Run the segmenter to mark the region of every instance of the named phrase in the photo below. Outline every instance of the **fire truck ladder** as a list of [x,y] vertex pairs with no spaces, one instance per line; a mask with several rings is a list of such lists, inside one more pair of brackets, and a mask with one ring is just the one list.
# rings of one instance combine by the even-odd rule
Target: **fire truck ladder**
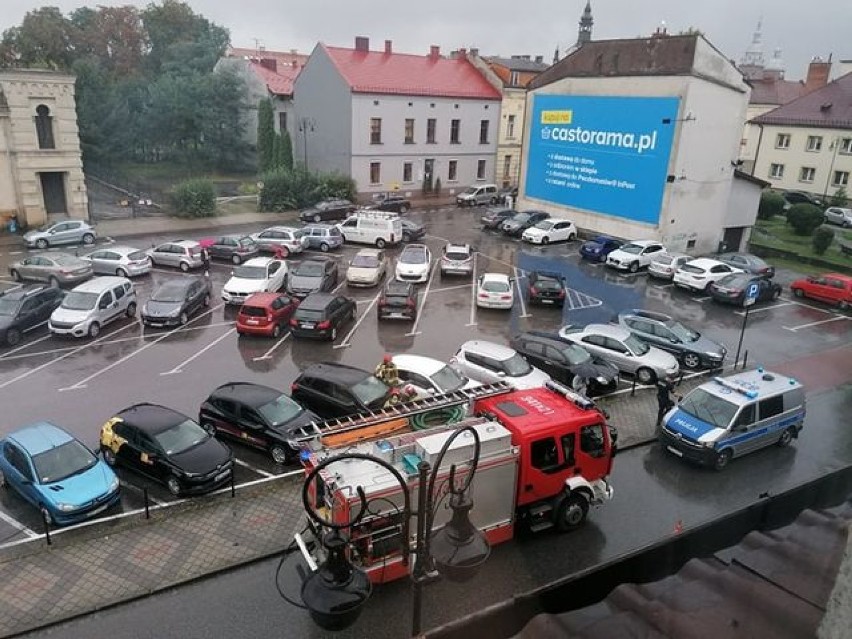
[[510,392],[515,389],[506,380],[482,385],[469,389],[463,389],[446,393],[433,395],[374,411],[344,417],[312,422],[295,433],[295,440],[301,442],[316,438],[377,425],[399,419],[408,419],[416,415],[461,405],[480,399]]

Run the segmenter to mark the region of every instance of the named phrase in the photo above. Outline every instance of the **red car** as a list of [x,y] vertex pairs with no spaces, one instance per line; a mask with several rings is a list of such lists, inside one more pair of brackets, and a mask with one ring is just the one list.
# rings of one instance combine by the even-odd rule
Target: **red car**
[[812,276],[794,281],[790,286],[793,293],[796,297],[806,297],[837,305],[842,310],[852,307],[852,276],[835,273],[828,273],[817,276]]
[[237,318],[236,329],[239,335],[248,334],[278,338],[286,326],[292,314],[299,304],[299,300],[282,293],[263,292],[251,295],[242,305]]

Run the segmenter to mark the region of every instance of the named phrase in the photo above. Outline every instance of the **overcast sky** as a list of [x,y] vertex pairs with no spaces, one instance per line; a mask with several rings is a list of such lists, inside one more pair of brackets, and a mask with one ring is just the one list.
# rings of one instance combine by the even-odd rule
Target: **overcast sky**
[[[191,0],[192,9],[230,30],[233,46],[254,47],[256,39],[268,49],[310,51],[318,40],[336,46],[353,46],[355,35],[369,36],[372,48],[380,49],[385,39],[393,40],[396,52],[427,53],[430,44],[440,44],[442,52],[461,47],[478,47],[482,55],[541,54],[550,62],[556,45],[562,50],[575,42],[579,18],[586,0],[431,0],[427,2],[395,0]],[[647,36],[664,20],[671,34],[692,27],[702,30],[712,43],[728,57],[738,60],[750,43],[758,19],[763,15],[763,49],[768,61],[776,47],[782,49],[788,79],[803,78],[808,61],[814,56],[852,59],[852,0],[715,0],[700,3],[677,0],[592,0],[594,22],[593,39]],[[58,6],[65,13],[81,6],[132,4],[143,8],[149,0],[95,0],[88,2],[77,0],[0,0],[0,31],[19,24],[26,12],[41,6]]]

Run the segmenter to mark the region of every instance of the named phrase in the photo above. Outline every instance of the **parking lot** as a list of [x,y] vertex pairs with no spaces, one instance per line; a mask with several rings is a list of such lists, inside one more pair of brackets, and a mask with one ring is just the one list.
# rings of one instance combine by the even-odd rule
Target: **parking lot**
[[[640,308],[668,313],[697,330],[725,343],[733,357],[743,320],[742,311],[650,279],[645,273],[623,274],[578,259],[578,242],[533,247],[479,228],[479,209],[461,209],[428,216],[413,211],[408,217],[425,224],[433,261],[430,279],[420,287],[420,311],[415,322],[378,321],[375,307],[380,289],[348,289],[343,282],[347,263],[360,247],[348,245],[328,256],[339,261],[341,279],[337,289],[358,301],[358,316],[332,343],[298,340],[285,333],[278,340],[237,336],[234,325],[236,309],[224,306],[218,296],[233,267],[228,263],[212,263],[209,273],[215,301],[185,326],[172,330],[144,329],[138,320],[121,319],[108,326],[95,340],[51,337],[44,327],[32,332],[15,348],[0,347],[0,405],[5,409],[0,434],[38,420],[49,420],[69,430],[96,449],[101,425],[121,409],[138,402],[158,402],[194,417],[210,391],[229,380],[255,382],[286,390],[302,368],[316,361],[335,361],[372,369],[385,353],[413,353],[448,360],[466,339],[484,339],[505,343],[511,334],[529,329],[556,330],[563,325],[610,321],[621,309]],[[829,351],[852,344],[850,316],[816,303],[792,298],[786,286],[794,276],[781,270],[775,278],[786,287],[781,299],[751,308],[744,344],[751,363],[772,366],[818,352]],[[512,275],[519,294],[525,290],[526,273],[535,269],[563,273],[569,288],[563,309],[530,305],[522,293],[511,311],[477,309],[471,278],[440,278],[437,261],[443,245],[449,241],[470,243],[476,249],[476,274],[493,271]],[[0,492],[0,545],[42,532],[38,512],[9,491]],[[134,474],[118,471],[124,488],[121,506],[110,514],[142,508],[144,490],[154,506],[176,500],[165,488]],[[264,454],[235,444],[237,483],[260,481],[293,470],[276,464]],[[183,275],[178,271],[156,267],[150,275],[135,279],[140,307],[160,281]],[[14,254],[0,256],[0,287],[15,286],[6,275]],[[119,241],[142,249],[171,237],[153,236]],[[399,248],[389,250],[393,259]]]

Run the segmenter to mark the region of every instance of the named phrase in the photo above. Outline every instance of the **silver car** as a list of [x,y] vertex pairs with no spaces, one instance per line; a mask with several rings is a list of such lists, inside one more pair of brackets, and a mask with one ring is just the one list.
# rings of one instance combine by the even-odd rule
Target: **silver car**
[[30,256],[11,264],[9,270],[11,277],[17,281],[29,280],[34,281],[46,282],[55,287],[62,285],[71,285],[80,283],[92,277],[93,273],[92,265],[87,261],[73,255],[62,253],[45,254]]
[[831,223],[843,226],[844,228],[848,228],[852,227],[852,208],[830,207],[824,211],[824,217],[825,221]]
[[309,243],[307,238],[303,229],[299,229],[283,226],[273,226],[250,236],[258,245],[261,251],[274,253],[280,250],[283,257],[287,257],[292,253],[300,253],[307,248]]
[[66,244],[82,244],[90,245],[94,243],[97,236],[95,229],[83,220],[67,220],[48,224],[36,230],[30,231],[24,234],[23,238],[27,246],[41,249],[45,249],[51,246]]
[[170,266],[179,268],[183,272],[202,267],[204,263],[200,242],[186,240],[177,240],[159,245],[147,251],[153,265],[160,266]]
[[97,250],[80,258],[91,263],[94,272],[98,274],[113,275],[124,277],[130,277],[142,275],[149,273],[151,269],[151,259],[144,251],[128,246],[110,246],[106,248]]
[[560,337],[581,346],[594,355],[612,363],[622,372],[634,375],[641,384],[652,384],[659,378],[677,374],[680,366],[674,356],[660,349],[650,346],[626,329],[619,326],[600,324],[590,324],[583,328],[565,327],[559,330]]

